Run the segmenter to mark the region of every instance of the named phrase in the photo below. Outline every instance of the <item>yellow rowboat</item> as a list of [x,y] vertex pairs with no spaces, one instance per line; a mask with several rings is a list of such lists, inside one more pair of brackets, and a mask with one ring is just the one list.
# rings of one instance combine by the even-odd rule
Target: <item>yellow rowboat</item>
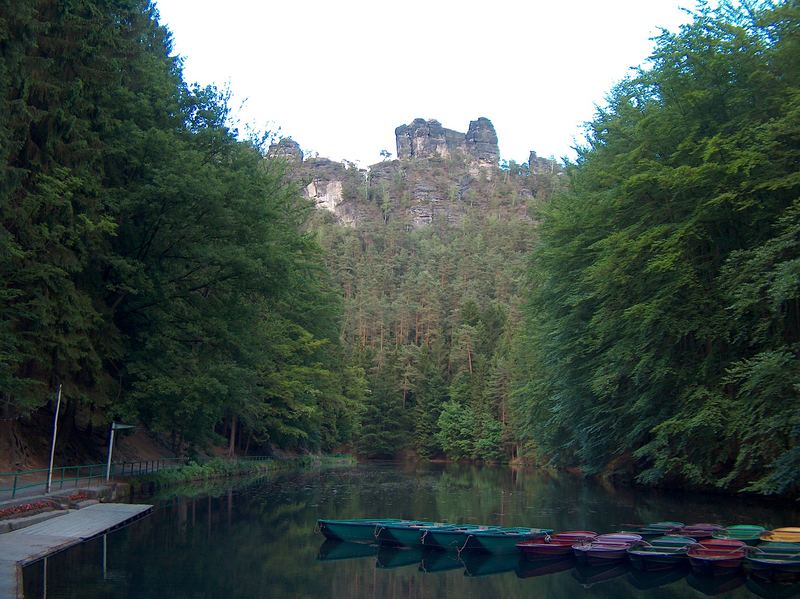
[[786,527],[784,528],[779,528],[766,532],[760,536],[761,541],[776,542],[781,542],[800,543],[800,527]]

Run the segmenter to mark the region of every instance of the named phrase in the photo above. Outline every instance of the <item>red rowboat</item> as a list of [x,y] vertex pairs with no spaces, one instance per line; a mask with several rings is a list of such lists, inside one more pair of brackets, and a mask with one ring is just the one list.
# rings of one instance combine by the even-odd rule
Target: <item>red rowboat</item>
[[597,533],[590,531],[565,531],[567,532],[558,533],[551,536],[524,541],[516,544],[521,551],[532,559],[550,557],[561,557],[572,554],[572,545],[593,541],[597,536]]
[[746,548],[745,543],[736,540],[724,539],[715,539],[706,541],[690,546],[688,556],[693,570],[702,574],[718,575],[732,573],[739,569],[746,555]]

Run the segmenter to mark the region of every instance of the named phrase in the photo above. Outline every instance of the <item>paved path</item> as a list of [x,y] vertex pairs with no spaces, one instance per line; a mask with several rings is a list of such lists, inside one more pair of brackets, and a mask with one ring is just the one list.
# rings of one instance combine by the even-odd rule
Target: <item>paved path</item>
[[151,510],[152,505],[107,503],[91,505],[85,508],[23,529],[0,535],[0,599],[14,599],[21,596],[22,586],[21,567],[127,523]]

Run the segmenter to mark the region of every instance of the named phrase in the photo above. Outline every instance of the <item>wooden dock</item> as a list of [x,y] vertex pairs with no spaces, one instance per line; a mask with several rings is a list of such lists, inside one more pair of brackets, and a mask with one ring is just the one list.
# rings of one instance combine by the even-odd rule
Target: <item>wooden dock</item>
[[14,599],[22,597],[22,568],[26,565],[124,525],[150,511],[153,506],[142,504],[132,504],[100,503],[39,523],[23,529],[0,535],[0,599]]

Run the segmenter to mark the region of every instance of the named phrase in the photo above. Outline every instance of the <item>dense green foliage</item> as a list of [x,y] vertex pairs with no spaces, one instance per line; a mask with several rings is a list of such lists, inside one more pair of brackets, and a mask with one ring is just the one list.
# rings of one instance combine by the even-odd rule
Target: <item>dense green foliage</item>
[[[367,456],[387,458],[409,450],[421,456],[502,461],[516,452],[507,403],[511,374],[511,341],[520,324],[519,308],[526,258],[532,247],[535,224],[525,212],[547,198],[558,176],[533,177],[519,169],[487,169],[473,177],[459,199],[459,184],[467,178],[468,164],[455,156],[451,159],[385,163],[374,168],[369,182],[350,170],[344,186],[346,199],[356,202],[366,217],[355,227],[344,227],[332,219],[318,218],[317,228],[331,270],[344,293],[343,340],[367,374],[368,390],[358,447]],[[411,195],[419,188],[434,190],[445,199],[443,212],[429,225],[414,226]]]
[[800,485],[800,182],[800,4],[791,0],[775,6],[723,3],[715,10],[701,4],[688,26],[658,36],[650,67],[618,85],[589,127],[589,142],[570,171],[570,189],[546,207],[529,275],[532,291],[526,314],[527,330],[519,345],[514,404],[520,435],[533,441],[541,457],[565,464],[580,464],[590,473],[613,467],[636,473],[640,483],[685,483],[764,492],[797,492]]
[[258,143],[239,140],[237,131],[230,128],[225,96],[214,89],[188,86],[182,81],[180,61],[171,55],[169,33],[158,24],[155,8],[146,0],[79,0],[75,2],[3,0],[0,6],[0,147],[4,153],[0,181],[0,398],[5,419],[29,415],[42,408],[58,384],[63,384],[68,420],[98,425],[112,417],[137,418],[151,429],[171,434],[175,442],[204,443],[226,433],[243,445],[271,443],[286,447],[327,448],[348,440],[357,426],[363,374],[345,365],[338,342],[340,300],[326,274],[319,247],[303,229],[309,208],[277,169],[264,160]]

